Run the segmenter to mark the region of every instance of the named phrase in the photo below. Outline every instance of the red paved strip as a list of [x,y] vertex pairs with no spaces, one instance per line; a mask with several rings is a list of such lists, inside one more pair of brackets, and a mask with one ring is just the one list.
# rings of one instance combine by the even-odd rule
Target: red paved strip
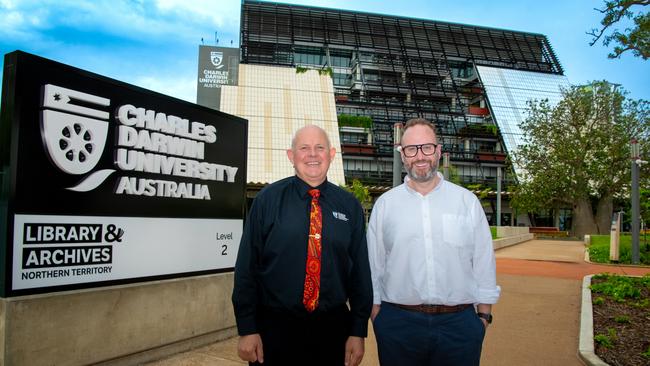
[[547,277],[570,279],[582,279],[585,275],[602,273],[606,272],[611,273],[641,276],[650,272],[650,267],[635,267],[608,265],[598,265],[585,262],[580,263],[540,261],[504,258],[496,258],[497,274],[523,275]]

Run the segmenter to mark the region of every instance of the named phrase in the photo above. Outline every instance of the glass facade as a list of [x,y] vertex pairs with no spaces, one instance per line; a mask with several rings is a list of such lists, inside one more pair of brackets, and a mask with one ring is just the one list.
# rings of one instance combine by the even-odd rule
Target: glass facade
[[484,87],[493,116],[500,130],[507,153],[513,153],[523,142],[523,135],[519,126],[528,116],[528,102],[532,100],[540,101],[546,99],[552,105],[557,104],[562,98],[561,89],[569,86],[567,78],[563,75],[550,74],[482,66],[477,66],[479,77]]

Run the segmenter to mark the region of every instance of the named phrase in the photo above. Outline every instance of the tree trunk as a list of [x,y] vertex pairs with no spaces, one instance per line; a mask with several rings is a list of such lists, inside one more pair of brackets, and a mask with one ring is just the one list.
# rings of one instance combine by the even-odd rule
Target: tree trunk
[[611,193],[599,199],[597,206],[596,217],[596,222],[598,234],[605,235],[609,234],[611,229],[611,223],[613,211],[613,199]]
[[587,234],[593,234],[597,233],[597,226],[595,222],[591,204],[588,199],[579,199],[574,205],[573,209],[572,232],[575,237],[582,238]]

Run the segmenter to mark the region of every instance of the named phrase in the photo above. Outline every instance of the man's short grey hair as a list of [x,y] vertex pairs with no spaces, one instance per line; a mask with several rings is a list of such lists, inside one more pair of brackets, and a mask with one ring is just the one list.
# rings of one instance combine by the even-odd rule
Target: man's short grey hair
[[326,139],[327,144],[327,148],[330,149],[331,147],[331,142],[329,137],[327,133],[322,127],[315,125],[306,125],[295,132],[291,141],[291,147],[294,151],[296,147],[296,140],[299,133],[304,130],[308,128],[315,128],[321,131],[325,137]]

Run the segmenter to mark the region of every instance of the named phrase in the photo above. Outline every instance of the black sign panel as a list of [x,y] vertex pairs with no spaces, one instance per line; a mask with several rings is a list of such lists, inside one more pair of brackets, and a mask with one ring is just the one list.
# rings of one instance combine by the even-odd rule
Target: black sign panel
[[[44,292],[43,287],[92,286],[87,284],[202,273],[232,268],[241,231],[246,179],[247,121],[240,118],[153,92],[32,55],[18,51],[5,55],[0,133],[3,188],[2,197],[2,255],[7,265],[5,293]],[[232,233],[233,240],[227,243],[217,241],[218,233]],[[65,261],[65,267],[80,265],[64,272],[85,274],[64,276],[58,266]],[[135,255],[147,255],[138,262],[128,258]],[[105,270],[97,271],[83,267],[99,265]],[[184,256],[185,263],[178,263],[178,256]]]

